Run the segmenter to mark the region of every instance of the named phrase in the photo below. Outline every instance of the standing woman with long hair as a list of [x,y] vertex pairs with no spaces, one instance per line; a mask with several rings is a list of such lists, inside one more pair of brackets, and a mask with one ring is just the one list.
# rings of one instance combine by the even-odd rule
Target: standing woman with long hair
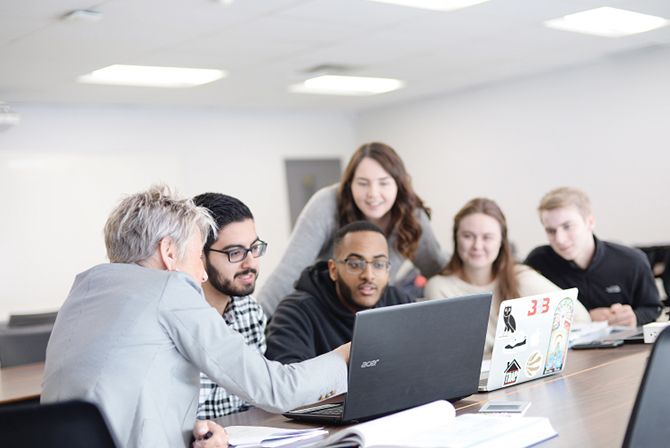
[[391,268],[391,284],[398,280],[399,269],[406,260],[410,260],[424,276],[429,277],[441,271],[447,260],[434,234],[429,221],[430,211],[412,188],[410,178],[401,159],[390,146],[375,141],[360,146],[352,156],[339,183],[322,189],[315,193],[305,206],[297,220],[286,250],[279,264],[259,292],[257,299],[268,315],[272,314],[281,300],[293,290],[293,284],[303,269],[315,261],[328,259],[332,254],[333,235],[339,227],[358,220],[369,220],[383,229],[388,239]]
[[[441,275],[434,276],[427,283],[423,295],[429,299],[457,296],[492,291],[493,297],[485,347],[485,353],[490,355],[494,341],[500,303],[505,300],[553,291],[561,289],[528,266],[516,263],[513,258],[508,235],[507,222],[501,209],[494,201],[486,198],[475,198],[466,203],[454,217],[453,232],[454,253]],[[591,322],[588,312],[578,301],[575,310],[575,322]]]

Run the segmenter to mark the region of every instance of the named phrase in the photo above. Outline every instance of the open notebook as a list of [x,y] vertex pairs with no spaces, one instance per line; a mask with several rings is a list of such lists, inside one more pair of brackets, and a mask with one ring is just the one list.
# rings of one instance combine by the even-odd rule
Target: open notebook
[[436,401],[424,405],[374,420],[346,428],[317,443],[316,447],[341,448],[356,446],[364,448],[398,447],[409,448],[487,448],[494,447],[519,448],[533,445],[558,435],[546,417],[506,417],[477,414],[466,414],[455,417],[454,407],[446,401]]

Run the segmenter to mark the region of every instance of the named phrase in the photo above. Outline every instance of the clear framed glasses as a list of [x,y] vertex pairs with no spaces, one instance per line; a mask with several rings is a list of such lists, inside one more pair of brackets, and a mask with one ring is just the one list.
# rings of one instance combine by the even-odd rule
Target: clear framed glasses
[[366,268],[369,263],[374,271],[378,273],[387,272],[390,268],[390,262],[386,259],[377,259],[370,261],[357,257],[348,257],[343,260],[336,260],[337,263],[345,264],[345,270],[351,274],[361,274]]
[[236,246],[221,250],[209,248],[208,251],[218,252],[226,255],[230,263],[238,263],[246,259],[248,252],[255,258],[263,256],[266,252],[268,243],[258,239],[248,248],[241,246]]

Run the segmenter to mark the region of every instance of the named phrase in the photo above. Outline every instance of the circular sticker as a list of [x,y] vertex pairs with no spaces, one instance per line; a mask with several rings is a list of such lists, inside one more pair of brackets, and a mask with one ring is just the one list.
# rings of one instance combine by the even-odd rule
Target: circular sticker
[[538,373],[542,366],[543,361],[543,357],[539,351],[535,351],[530,354],[526,362],[525,372],[528,377],[534,377]]

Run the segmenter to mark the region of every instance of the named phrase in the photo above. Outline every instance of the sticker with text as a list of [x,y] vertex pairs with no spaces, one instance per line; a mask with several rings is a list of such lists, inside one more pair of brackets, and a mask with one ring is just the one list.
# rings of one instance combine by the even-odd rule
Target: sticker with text
[[540,314],[544,314],[548,312],[550,308],[551,298],[546,297],[542,299],[535,299],[531,300],[530,308],[527,313],[527,316],[534,316]]
[[516,383],[518,379],[519,372],[521,368],[516,359],[511,360],[513,361],[507,363],[507,367],[504,371],[504,379],[503,384],[508,385]]

